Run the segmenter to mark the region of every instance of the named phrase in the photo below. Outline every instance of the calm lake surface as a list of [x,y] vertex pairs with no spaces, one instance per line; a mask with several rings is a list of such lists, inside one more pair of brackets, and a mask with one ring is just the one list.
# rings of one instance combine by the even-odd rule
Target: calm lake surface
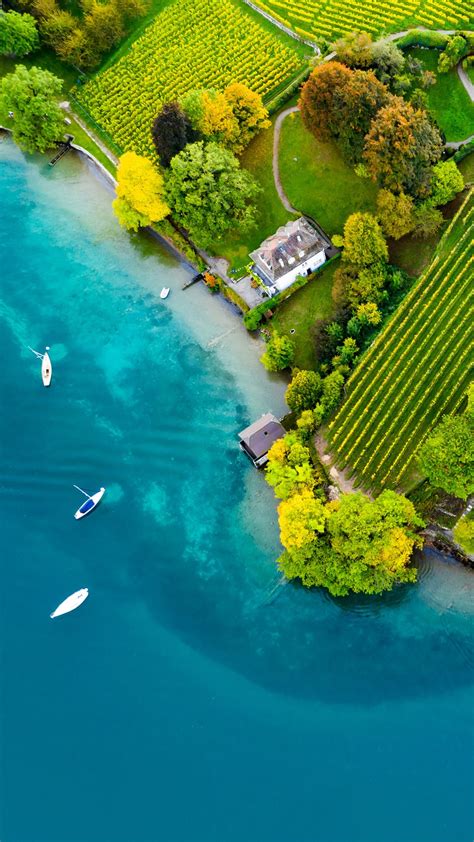
[[[280,582],[274,562],[279,546],[273,494],[236,446],[236,432],[264,411],[283,412],[283,384],[270,379],[258,362],[260,347],[250,339],[226,304],[198,286],[180,291],[189,271],[147,237],[130,238],[114,221],[108,192],[72,154],[51,170],[44,158],[26,158],[7,141],[0,144],[1,537],[2,541],[1,788],[1,839],[53,842],[123,840],[278,842],[471,842],[473,836],[473,704],[472,575],[432,553],[420,555],[420,583],[382,599],[338,601]],[[93,491],[103,484],[108,490],[99,509],[80,524],[72,517],[81,500],[72,483]],[[88,585],[91,597],[77,612],[51,622],[48,615],[67,594]],[[52,388],[42,388],[38,362],[25,346],[42,349],[49,343],[54,367]],[[173,291],[165,303],[157,296],[165,283]]]

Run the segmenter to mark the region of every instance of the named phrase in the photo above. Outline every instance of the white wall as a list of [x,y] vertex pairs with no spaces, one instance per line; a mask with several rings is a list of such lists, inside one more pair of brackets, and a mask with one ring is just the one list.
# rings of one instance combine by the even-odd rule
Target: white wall
[[274,285],[277,291],[282,291],[288,288],[295,281],[298,276],[307,274],[307,270],[314,271],[318,268],[325,262],[326,258],[324,250],[312,256],[306,261],[297,265],[287,273],[279,278]]

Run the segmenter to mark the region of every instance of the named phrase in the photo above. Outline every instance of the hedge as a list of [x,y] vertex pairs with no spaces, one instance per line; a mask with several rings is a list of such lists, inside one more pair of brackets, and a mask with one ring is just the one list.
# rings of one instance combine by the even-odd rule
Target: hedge
[[262,321],[265,312],[269,310],[273,311],[284,301],[315,278],[319,272],[340,257],[340,252],[328,260],[311,275],[298,277],[296,281],[289,287],[285,290],[271,298],[269,298],[247,312],[244,317],[244,323],[249,331],[256,330]]
[[[407,34],[396,41],[396,46],[402,49],[406,49],[410,47],[423,47],[444,50],[449,40],[453,36],[445,35],[432,30],[425,30],[415,29],[409,31]],[[468,45],[468,49],[472,50],[474,46],[474,33],[470,31],[456,30],[456,34],[463,36],[466,40]]]
[[453,158],[456,162],[460,162],[462,160],[470,154],[474,153],[474,138],[468,142],[459,147],[454,154]]

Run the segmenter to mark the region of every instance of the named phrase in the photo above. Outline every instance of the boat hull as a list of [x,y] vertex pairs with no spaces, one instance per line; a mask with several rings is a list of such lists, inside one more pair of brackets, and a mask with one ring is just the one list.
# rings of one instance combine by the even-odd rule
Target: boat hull
[[77,608],[87,599],[89,592],[87,588],[83,588],[68,596],[49,616],[53,618],[69,613]]
[[89,514],[94,510],[102,498],[105,492],[105,488],[101,488],[101,489],[89,498],[75,513],[73,517],[77,520],[82,518]]
[[169,288],[163,288],[160,294],[160,298],[164,299],[168,297],[170,290]]
[[43,384],[46,387],[50,386],[52,377],[52,367],[51,360],[48,353],[46,351],[43,356],[41,369]]

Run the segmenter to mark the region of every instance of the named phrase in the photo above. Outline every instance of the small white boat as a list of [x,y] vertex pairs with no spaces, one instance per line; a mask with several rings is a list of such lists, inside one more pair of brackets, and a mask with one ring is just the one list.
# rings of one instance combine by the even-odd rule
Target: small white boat
[[50,386],[52,377],[52,366],[51,361],[49,355],[46,351],[42,359],[42,364],[41,369],[43,384],[46,387]]
[[74,515],[75,519],[80,519],[90,513],[98,504],[102,498],[104,494],[106,489],[102,486],[97,492],[92,495],[89,495],[79,487],[75,485],[74,487],[86,496],[87,500],[81,505]]
[[168,297],[170,290],[170,288],[163,287],[160,294],[160,298],[164,299]]
[[42,360],[41,371],[42,378],[43,384],[46,387],[50,386],[52,377],[52,364],[48,352],[50,348],[47,345],[44,355],[29,346],[27,347],[33,352],[37,358]]
[[82,588],[69,596],[62,602],[58,606],[49,616],[52,618],[71,612],[80,606],[88,596],[89,592],[87,588]]

